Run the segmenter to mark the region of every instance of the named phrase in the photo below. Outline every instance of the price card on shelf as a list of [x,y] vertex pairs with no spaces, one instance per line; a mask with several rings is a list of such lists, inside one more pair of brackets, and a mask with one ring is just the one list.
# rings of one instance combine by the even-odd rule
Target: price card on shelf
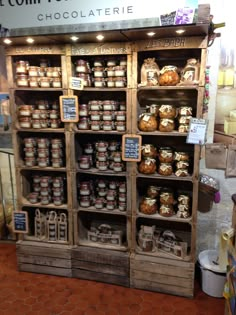
[[189,129],[187,137],[187,143],[192,144],[204,145],[206,141],[206,137],[208,122],[206,119],[191,118],[189,126]]
[[82,78],[72,77],[70,79],[70,89],[79,90],[83,90],[84,84],[84,80]]
[[78,122],[79,120],[78,98],[79,97],[72,95],[66,96],[62,95],[64,96],[60,96],[60,107],[61,121],[66,122]]
[[25,211],[14,211],[12,215],[13,229],[14,232],[17,233],[28,233],[28,213]]
[[122,160],[125,161],[137,161],[137,162],[141,160],[141,147],[142,139],[140,135],[137,135],[127,134],[122,136]]

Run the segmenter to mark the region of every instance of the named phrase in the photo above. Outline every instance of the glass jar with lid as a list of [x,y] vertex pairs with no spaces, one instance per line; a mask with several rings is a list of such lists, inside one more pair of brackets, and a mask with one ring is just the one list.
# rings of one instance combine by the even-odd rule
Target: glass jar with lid
[[138,168],[139,172],[145,174],[154,174],[156,171],[156,160],[152,158],[147,157],[147,158],[144,159],[139,163]]
[[154,159],[156,158],[158,153],[157,154],[157,150],[156,147],[152,144],[144,144],[141,148],[141,154],[143,158],[150,157],[150,158],[154,158]]
[[174,152],[172,148],[170,147],[160,147],[159,151],[159,155],[158,155],[160,163],[172,163],[174,159]]
[[174,119],[176,116],[176,107],[174,105],[164,104],[159,107],[159,117],[161,118]]
[[144,214],[149,215],[151,215],[157,213],[158,209],[157,200],[155,198],[145,197],[141,200],[139,207],[139,211]]
[[164,176],[168,176],[172,175],[173,171],[173,167],[171,163],[160,163],[158,168],[158,172],[159,174]]
[[140,115],[139,120],[138,126],[140,131],[148,132],[155,131],[158,129],[158,122],[155,116],[156,115],[154,115],[150,113],[145,113]]

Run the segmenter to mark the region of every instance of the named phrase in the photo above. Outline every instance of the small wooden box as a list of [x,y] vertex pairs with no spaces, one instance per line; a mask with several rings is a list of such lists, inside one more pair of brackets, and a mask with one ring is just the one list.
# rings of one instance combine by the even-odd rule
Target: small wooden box
[[103,249],[99,248],[93,248],[82,246],[78,246],[72,250],[72,277],[76,278],[85,279],[102,282],[109,283],[129,287],[129,274],[130,270],[129,265],[129,253]]
[[36,273],[46,274],[59,276],[70,277],[72,276],[71,261],[71,246],[65,245],[42,243],[30,241],[18,241],[17,243],[16,250],[18,270],[20,271]]
[[155,257],[137,254],[131,254],[130,265],[130,279],[131,287],[141,289],[159,292],[176,295],[188,297],[193,297],[194,291],[194,263],[180,261],[172,259],[168,259],[160,257]]

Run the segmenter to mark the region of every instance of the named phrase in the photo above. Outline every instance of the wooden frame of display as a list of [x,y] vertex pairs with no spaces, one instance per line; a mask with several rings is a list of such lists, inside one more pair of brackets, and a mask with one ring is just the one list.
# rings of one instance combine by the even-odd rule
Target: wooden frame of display
[[142,137],[139,135],[130,134],[126,134],[122,136],[122,159],[123,161],[138,162],[141,160],[141,153]]
[[[78,97],[75,95],[63,95],[61,96],[60,97],[60,107],[61,121],[64,122],[78,122],[79,120]],[[65,107],[67,104],[67,111],[65,111]]]

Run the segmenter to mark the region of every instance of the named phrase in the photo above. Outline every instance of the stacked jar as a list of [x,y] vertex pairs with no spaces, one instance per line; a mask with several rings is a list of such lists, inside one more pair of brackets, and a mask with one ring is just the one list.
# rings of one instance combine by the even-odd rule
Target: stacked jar
[[42,206],[43,205],[47,205],[52,202],[53,202],[54,205],[59,206],[64,203],[64,197],[65,193],[64,190],[64,178],[61,176],[56,177],[48,176],[43,176],[35,175],[32,177],[33,181],[33,192],[30,193],[27,197],[28,201],[33,204],[40,202]]
[[156,162],[157,154],[157,150],[155,146],[151,144],[144,144],[141,149],[141,161],[138,165],[138,169],[140,173],[147,174],[154,174],[156,171],[157,167]]
[[168,217],[175,215],[174,206],[175,201],[174,197],[174,193],[172,189],[170,188],[162,188],[160,192],[160,202],[159,213],[161,216]]
[[97,131],[101,130],[106,131],[111,131],[116,130],[122,132],[126,131],[126,105],[124,101],[106,100],[91,100],[86,104],[81,104],[79,114],[80,117],[78,125],[78,130],[90,130]]
[[115,59],[113,59],[107,60],[106,66],[107,82],[107,87],[111,87],[111,88],[115,87],[118,88],[122,88],[127,86],[127,62],[126,57],[120,57],[118,61]]
[[189,176],[190,158],[190,154],[187,152],[181,152],[175,151],[174,155],[175,167],[175,175],[178,177],[182,177]]
[[167,176],[172,175],[173,171],[174,152],[172,148],[170,147],[161,147],[160,149],[159,147],[159,152],[158,156],[159,162],[158,172],[160,175]]
[[55,168],[62,167],[63,165],[63,140],[57,138],[51,139],[43,138],[23,138],[24,148],[24,161],[26,166],[31,167],[35,166],[42,167],[46,167],[51,166]]
[[101,88],[105,87],[106,85],[106,76],[104,64],[103,60],[100,58],[98,58],[94,60],[93,65],[92,71],[93,73],[93,79],[94,87]]
[[101,179],[94,181],[84,181],[80,182],[78,186],[79,198],[79,203],[81,207],[88,207],[93,206],[99,210],[104,209],[112,211],[113,210],[126,211],[126,183],[122,181],[107,180],[103,179]]
[[179,108],[178,113],[178,123],[179,121],[178,131],[182,133],[187,132],[188,132],[189,128],[189,124],[192,117],[192,107],[187,106],[183,106]]
[[92,86],[91,71],[89,63],[85,60],[80,59],[75,62],[75,76],[79,78],[83,79],[83,86],[86,87],[90,87]]
[[176,212],[178,218],[183,218],[185,219],[190,217],[190,201],[191,203],[190,195],[188,193],[184,192],[180,192],[178,193],[177,202],[178,200],[177,209],[178,207],[177,214]]
[[54,101],[51,106],[50,104],[49,106],[49,101],[45,100],[38,100],[35,105],[20,105],[18,110],[19,124],[20,128],[25,128],[42,129],[51,128],[55,129],[61,127],[60,115],[58,102]]
[[20,60],[16,62],[16,83],[18,87],[28,87],[29,85],[28,72],[29,62],[24,60]]
[[122,160],[121,143],[115,140],[111,141],[105,141],[101,140],[94,143],[88,143],[84,144],[82,154],[79,159],[79,168],[86,170],[94,167],[101,171],[105,171],[112,170],[115,172],[122,172],[125,168],[125,164]]

